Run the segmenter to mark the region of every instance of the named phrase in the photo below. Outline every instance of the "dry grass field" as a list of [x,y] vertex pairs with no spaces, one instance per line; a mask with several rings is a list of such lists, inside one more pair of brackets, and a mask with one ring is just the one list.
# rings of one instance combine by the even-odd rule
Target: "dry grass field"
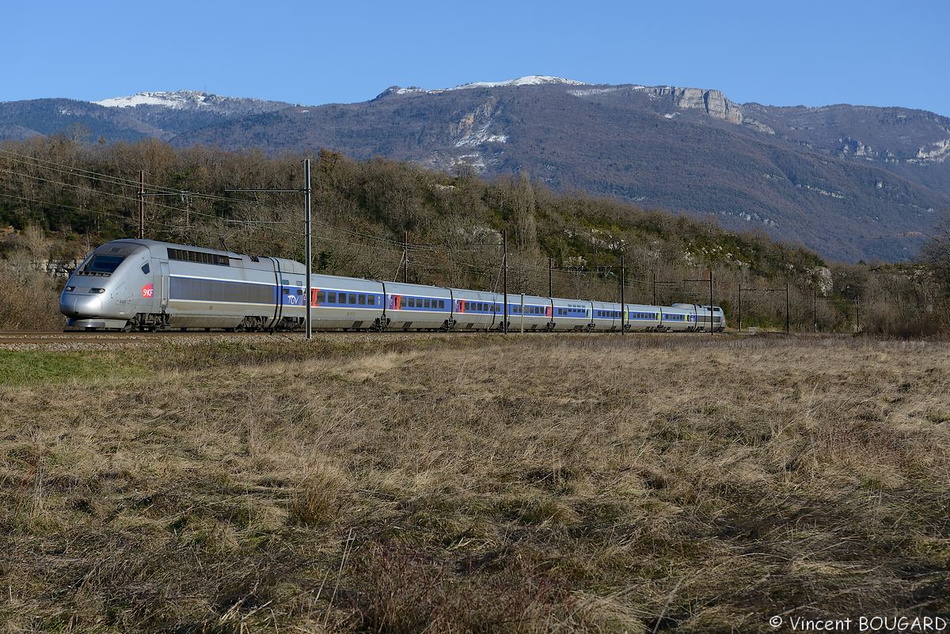
[[0,632],[520,632],[791,631],[792,619],[937,616],[950,613],[950,349],[946,342],[886,342],[867,339],[676,336],[400,336],[320,335],[312,343],[281,336],[167,340],[96,350],[0,349]]

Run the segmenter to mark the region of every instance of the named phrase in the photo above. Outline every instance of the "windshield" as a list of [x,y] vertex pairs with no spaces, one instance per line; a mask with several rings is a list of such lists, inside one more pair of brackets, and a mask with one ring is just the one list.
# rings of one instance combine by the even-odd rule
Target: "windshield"
[[89,261],[83,269],[82,273],[88,275],[109,275],[114,272],[119,265],[124,260],[124,256],[106,255],[96,255]]

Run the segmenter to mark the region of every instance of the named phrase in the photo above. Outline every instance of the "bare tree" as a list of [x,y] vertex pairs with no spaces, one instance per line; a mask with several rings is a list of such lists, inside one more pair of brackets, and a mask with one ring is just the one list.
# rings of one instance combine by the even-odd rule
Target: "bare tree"
[[931,239],[922,249],[920,253],[920,259],[931,269],[938,283],[945,293],[950,294],[950,210],[945,210],[935,226]]

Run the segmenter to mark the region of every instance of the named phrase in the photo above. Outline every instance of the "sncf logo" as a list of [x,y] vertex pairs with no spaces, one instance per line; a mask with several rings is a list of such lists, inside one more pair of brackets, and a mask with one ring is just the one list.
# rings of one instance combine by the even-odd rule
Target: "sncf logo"
[[153,284],[150,283],[142,287],[141,292],[143,298],[152,298],[154,294],[154,289]]

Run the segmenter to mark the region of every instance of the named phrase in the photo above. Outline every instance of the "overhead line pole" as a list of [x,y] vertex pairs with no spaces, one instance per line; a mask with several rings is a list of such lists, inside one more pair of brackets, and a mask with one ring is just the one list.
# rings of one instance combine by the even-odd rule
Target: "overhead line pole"
[[[713,277],[712,270],[710,269],[708,278],[683,280],[684,283],[697,283],[701,282],[704,283],[708,282],[710,291],[709,318],[709,324],[710,334],[714,335],[715,333],[713,325]],[[698,310],[697,312],[697,319],[698,317]]]
[[548,258],[548,298],[553,297],[553,258]]
[[305,219],[304,226],[305,232],[306,286],[305,311],[305,332],[307,341],[312,340],[312,317],[311,313],[312,275],[312,225],[311,218],[312,212],[311,159],[305,159],[304,163],[305,179],[305,187],[296,189],[265,188],[261,189],[240,189],[226,190],[226,192],[255,192],[278,193],[304,193],[305,211]]
[[403,242],[404,258],[403,281],[405,283],[409,283],[409,233],[407,229],[404,233],[404,244]]
[[[145,239],[145,201],[146,197],[181,197],[183,202],[185,202],[185,196],[191,193],[185,190],[160,192],[152,192],[146,191],[145,177],[146,173],[144,170],[140,170],[140,188],[138,192],[139,206],[139,224],[138,239]],[[188,224],[188,208],[186,205],[186,227]]]
[[312,228],[311,217],[312,213],[311,200],[312,189],[311,182],[311,161],[309,158],[304,160],[305,168],[305,223],[306,245],[305,249],[306,265],[306,317],[305,321],[306,325],[306,340],[310,341],[312,338],[312,317],[311,313],[312,293]]
[[140,174],[139,207],[139,239],[144,239],[145,237],[145,171],[141,169]]
[[625,316],[626,312],[625,301],[625,259],[624,254],[621,254],[620,259],[620,297],[621,309],[620,313],[621,323],[621,328],[620,330],[622,336],[625,332]]
[[503,289],[504,293],[503,297],[504,301],[503,322],[503,333],[508,334],[508,248],[508,232],[506,228],[503,234]]
[[787,282],[784,288],[758,288],[752,287],[743,288],[740,281],[739,288],[739,297],[738,304],[739,308],[738,323],[738,329],[741,333],[742,325],[742,293],[757,292],[775,293],[784,291],[786,296],[785,309],[785,330],[786,334],[790,333],[790,307],[789,286]]

